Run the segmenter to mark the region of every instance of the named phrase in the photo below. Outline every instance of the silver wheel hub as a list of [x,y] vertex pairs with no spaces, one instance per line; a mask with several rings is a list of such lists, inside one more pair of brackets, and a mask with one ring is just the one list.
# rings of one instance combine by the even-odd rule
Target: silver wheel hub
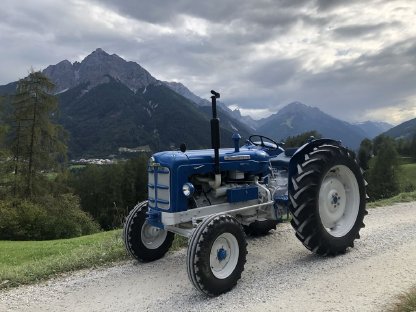
[[239,256],[239,248],[237,240],[233,234],[229,233],[223,233],[219,235],[212,245],[210,255],[210,267],[212,272],[214,276],[220,279],[224,279],[231,275],[235,268],[236,268]]
[[163,243],[165,240],[167,236],[167,231],[153,226],[145,222],[142,227],[141,232],[141,239],[143,244],[149,249],[156,249],[160,247]]
[[319,192],[319,215],[322,223],[328,233],[335,237],[341,237],[345,235],[351,230],[355,223],[358,214],[360,202],[360,197],[358,183],[354,174],[346,165],[337,165],[330,169],[323,179]]

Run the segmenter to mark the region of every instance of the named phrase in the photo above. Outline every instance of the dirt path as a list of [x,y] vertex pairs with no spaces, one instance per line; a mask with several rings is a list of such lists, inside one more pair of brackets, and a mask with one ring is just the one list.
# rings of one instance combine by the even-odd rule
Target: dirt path
[[387,207],[371,209],[365,221],[367,226],[362,231],[361,239],[344,255],[333,258],[323,258],[314,255],[304,248],[296,238],[289,224],[280,225],[274,233],[263,238],[249,239],[247,264],[242,278],[234,290],[217,298],[208,298],[201,295],[194,289],[188,280],[185,264],[185,250],[168,254],[165,258],[151,264],[141,264],[131,261],[111,268],[78,272],[65,277],[36,285],[20,287],[0,293],[0,311],[204,311],[381,311],[400,292],[408,289],[412,284],[416,284],[416,202]]

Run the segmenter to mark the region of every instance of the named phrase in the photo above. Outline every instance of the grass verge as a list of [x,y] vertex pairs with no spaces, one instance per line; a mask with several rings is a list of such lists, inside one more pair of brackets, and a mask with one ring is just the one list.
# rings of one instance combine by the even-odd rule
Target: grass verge
[[416,286],[409,291],[399,296],[398,299],[399,301],[393,305],[394,306],[387,311],[391,312],[409,312],[416,311]]
[[[85,268],[90,268],[105,265],[114,262],[129,259],[125,251],[121,236],[121,230],[115,230],[76,238],[45,241],[0,241],[0,289],[36,282],[63,273]],[[173,243],[172,250],[176,250],[186,245],[186,239],[178,236]]]
[[416,191],[411,192],[401,193],[395,196],[390,198],[377,201],[367,203],[367,207],[370,208],[393,205],[393,204],[398,203],[409,202],[416,201]]

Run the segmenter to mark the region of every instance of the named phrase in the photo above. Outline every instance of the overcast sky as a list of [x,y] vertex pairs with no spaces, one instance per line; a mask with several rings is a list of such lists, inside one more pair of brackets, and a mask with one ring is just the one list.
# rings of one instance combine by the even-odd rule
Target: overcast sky
[[2,0],[0,14],[0,85],[25,77],[31,66],[35,69],[43,69],[64,59],[79,61],[99,47],[108,52],[139,63],[158,79],[181,82],[199,96],[208,98],[211,88],[219,91],[225,104],[240,108],[243,113],[257,118],[266,116],[293,101],[300,101],[339,118],[350,121],[381,120],[395,124],[416,117],[416,0],[378,0],[344,1],[318,0],[314,1],[298,0],[269,1],[265,0],[246,1],[240,0],[123,0],[86,1],[82,0]]

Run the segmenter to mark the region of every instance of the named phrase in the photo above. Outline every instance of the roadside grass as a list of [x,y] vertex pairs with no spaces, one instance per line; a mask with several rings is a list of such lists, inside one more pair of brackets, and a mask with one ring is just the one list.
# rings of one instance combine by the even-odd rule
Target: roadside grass
[[400,166],[401,172],[400,171],[399,181],[402,192],[406,190],[406,186],[412,185],[414,189],[415,187],[416,189],[416,163],[407,163]]
[[372,208],[384,206],[388,206],[392,205],[396,203],[400,203],[416,201],[416,191],[412,191],[414,192],[409,192],[401,193],[395,196],[390,198],[384,199],[378,201],[366,203],[368,208]]
[[[36,282],[63,273],[86,268],[91,268],[105,265],[124,260],[130,259],[127,255],[125,251],[121,236],[121,230],[112,230],[114,231],[102,232],[91,235],[68,239],[44,241],[0,241],[0,289]],[[173,243],[172,250],[176,250],[186,245],[187,239],[178,236]]]
[[413,288],[407,292],[398,296],[398,302],[397,302],[387,311],[392,312],[412,312],[416,311],[416,287]]

